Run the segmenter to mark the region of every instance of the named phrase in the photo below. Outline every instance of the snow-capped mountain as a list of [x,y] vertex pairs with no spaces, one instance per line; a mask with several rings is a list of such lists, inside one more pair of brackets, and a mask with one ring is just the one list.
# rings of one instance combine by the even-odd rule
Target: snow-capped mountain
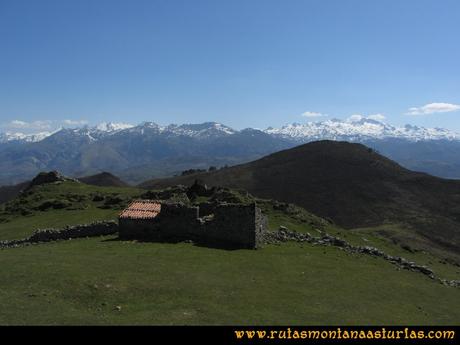
[[122,131],[123,131],[131,128],[135,126],[125,123],[120,123],[104,122],[92,127],[88,126],[80,127],[81,128],[69,129],[75,134],[88,137],[90,140],[94,141],[99,140],[107,136],[113,135]]
[[175,135],[179,135],[197,138],[205,138],[216,137],[224,135],[231,135],[236,133],[237,131],[229,127],[219,123],[213,122],[207,122],[202,124],[187,124],[179,125],[173,124],[165,127],[165,132],[169,132]]
[[94,128],[102,132],[112,133],[120,131],[126,129],[134,127],[135,126],[130,124],[124,123],[103,122],[94,127]]
[[125,134],[156,135],[161,135],[167,137],[176,137],[180,136],[201,139],[206,139],[235,134],[237,131],[229,127],[219,123],[213,122],[208,122],[200,124],[181,124],[183,125],[172,124],[165,126],[161,126],[153,122],[145,122],[136,126],[125,123],[103,122],[95,126],[86,126],[74,128],[61,128],[52,132],[46,132],[34,134],[12,133],[0,133],[0,142],[18,141],[19,142],[37,142],[57,133],[61,135],[78,136],[85,137],[92,141],[97,141],[107,136],[116,134],[122,132]]
[[213,122],[208,122],[200,124],[182,124],[184,125],[171,124],[167,126],[161,126],[153,122],[145,122],[139,125],[131,127],[127,132],[145,135],[151,133],[160,134],[167,137],[172,137],[181,136],[199,139],[213,138],[223,136],[235,134],[237,131],[229,127],[219,123]]
[[301,142],[327,139],[332,140],[359,141],[382,139],[403,139],[413,141],[444,140],[460,140],[460,134],[445,129],[437,128],[429,128],[407,125],[400,127],[393,126],[376,120],[363,118],[357,121],[330,120],[319,122],[310,122],[303,124],[296,123],[284,126],[281,128],[267,128],[264,132],[273,136]]
[[66,129],[72,131],[75,135],[85,136],[93,141],[99,140],[107,136],[112,135],[131,128],[135,126],[125,123],[103,122],[95,126],[85,126],[77,128],[71,129]]
[[83,136],[88,138],[91,140],[97,140],[107,135],[117,133],[123,130],[128,129],[135,126],[124,123],[103,122],[93,127],[87,126],[72,128],[59,128],[53,131],[43,132],[31,134],[26,134],[18,132],[13,133],[11,132],[0,133],[0,143],[13,142],[38,142],[57,133],[61,132],[61,134],[65,133],[74,135],[75,136]]
[[0,143],[13,142],[38,142],[51,135],[56,132],[42,132],[31,134],[26,134],[18,132],[13,133],[11,132],[7,132],[5,133],[0,133]]
[[[412,141],[451,140],[460,140],[460,134],[441,128],[428,128],[411,125],[399,127],[372,119],[364,118],[355,121],[334,119],[319,122],[295,123],[278,128],[267,127],[263,132],[273,137],[300,143],[323,139],[363,142],[370,140],[389,139],[402,139]],[[164,127],[153,122],[145,122],[136,126],[125,123],[104,122],[92,127],[87,126],[70,129],[62,129],[52,132],[45,132],[33,134],[13,133],[0,133],[0,143],[12,141],[21,142],[37,142],[59,132],[85,137],[92,141],[96,141],[110,135],[121,133],[125,135],[133,134],[142,135],[160,135],[164,137],[188,137],[198,139],[208,139],[228,136],[242,132],[216,122],[208,122],[200,124],[171,124]]]

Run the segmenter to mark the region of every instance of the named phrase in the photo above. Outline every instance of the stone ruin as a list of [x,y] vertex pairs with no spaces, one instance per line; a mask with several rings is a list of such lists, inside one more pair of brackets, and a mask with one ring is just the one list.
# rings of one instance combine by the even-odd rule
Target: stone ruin
[[[202,202],[198,205],[190,205],[179,201],[155,200],[135,200],[119,215],[119,238],[125,240],[135,240],[165,242],[174,242],[189,241],[208,246],[224,248],[258,248],[262,243],[267,227],[267,220],[255,203]],[[187,191],[188,196],[210,196],[214,191],[196,182]]]
[[[119,215],[119,238],[125,240],[134,240],[168,242],[192,241],[199,244],[217,247],[240,248],[256,248],[260,246],[267,227],[267,220],[255,203],[247,205],[241,204],[228,204],[224,203],[216,204],[202,204],[198,206],[189,206],[179,202],[171,202],[156,200],[142,200],[134,202]],[[157,208],[158,212],[143,211],[153,206]]]

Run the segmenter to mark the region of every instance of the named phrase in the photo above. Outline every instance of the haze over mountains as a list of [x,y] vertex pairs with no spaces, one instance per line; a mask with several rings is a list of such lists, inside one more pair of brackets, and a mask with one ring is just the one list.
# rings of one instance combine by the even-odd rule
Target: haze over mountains
[[138,183],[150,178],[174,175],[191,168],[205,169],[211,166],[232,165],[250,161],[271,153],[312,141],[327,139],[361,142],[408,168],[448,178],[460,178],[460,135],[446,129],[411,126],[398,127],[367,118],[353,120],[331,120],[288,125],[281,128],[251,129],[236,130],[222,124],[212,122],[192,124],[161,126],[153,122],[145,122],[136,126],[120,123],[103,123],[93,127],[65,128],[52,132],[29,135],[21,133],[0,133],[0,185],[19,183],[32,177],[42,170],[59,170],[67,175],[80,176],[96,174],[102,171],[110,171],[129,183]]

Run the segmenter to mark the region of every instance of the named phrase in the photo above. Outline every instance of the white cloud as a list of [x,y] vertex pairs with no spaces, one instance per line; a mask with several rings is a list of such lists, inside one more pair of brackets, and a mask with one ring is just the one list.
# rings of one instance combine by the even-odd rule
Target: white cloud
[[16,129],[39,130],[48,130],[52,128],[52,122],[50,121],[36,121],[28,122],[20,120],[13,120],[8,123],[1,125],[5,128]]
[[50,132],[62,127],[64,125],[74,127],[82,126],[89,123],[85,120],[73,120],[69,119],[63,120],[47,120],[25,121],[16,119],[4,123],[0,123],[0,131],[17,132],[31,134],[45,132]]
[[382,121],[386,119],[386,117],[382,114],[378,113],[380,114],[373,114],[366,117],[369,119],[370,119],[378,121]]
[[324,117],[329,115],[317,112],[307,111],[303,113],[302,112],[301,116],[306,117],[312,118],[313,117]]
[[347,121],[352,122],[357,122],[363,119],[364,118],[366,118],[362,115],[358,114],[354,114],[350,116],[347,120]]
[[375,114],[366,115],[358,114],[354,114],[347,118],[346,121],[349,122],[358,122],[364,119],[369,119],[377,121],[382,121],[386,119],[386,118],[383,114],[379,113]]
[[22,128],[28,125],[28,123],[20,120],[14,120],[10,122],[11,127],[12,127]]
[[64,124],[69,125],[75,126],[88,124],[88,121],[84,120],[73,120],[67,119],[63,121]]
[[420,107],[415,107],[409,108],[408,113],[407,111],[406,115],[425,115],[429,114],[440,113],[451,112],[460,110],[460,105],[448,103],[430,103]]

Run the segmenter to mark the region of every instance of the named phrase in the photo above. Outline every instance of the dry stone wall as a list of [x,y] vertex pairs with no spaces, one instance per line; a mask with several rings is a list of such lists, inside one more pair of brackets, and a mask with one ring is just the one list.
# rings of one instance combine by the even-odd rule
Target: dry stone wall
[[118,224],[114,221],[103,221],[87,224],[70,226],[60,229],[44,229],[35,231],[34,234],[27,238],[15,240],[0,241],[0,248],[5,248],[14,247],[31,244],[70,239],[88,237],[111,235],[117,233],[118,229]]
[[417,264],[402,257],[394,256],[385,253],[377,248],[369,246],[353,246],[346,241],[337,237],[325,234],[321,237],[313,237],[308,233],[301,233],[287,229],[286,227],[282,226],[278,231],[270,232],[266,232],[264,236],[264,243],[273,243],[290,241],[301,242],[307,242],[315,245],[336,246],[351,253],[363,254],[381,258],[384,260],[388,261],[399,268],[421,273],[445,285],[455,287],[460,287],[460,280],[449,280],[436,277],[433,271],[426,266]]

